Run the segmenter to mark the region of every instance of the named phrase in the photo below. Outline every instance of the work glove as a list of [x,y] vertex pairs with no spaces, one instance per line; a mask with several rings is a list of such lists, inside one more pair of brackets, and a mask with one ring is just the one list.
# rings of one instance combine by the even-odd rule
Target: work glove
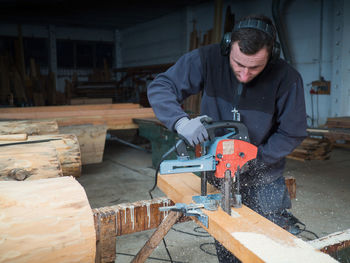
[[203,142],[208,139],[208,134],[201,120],[202,120],[209,117],[205,115],[194,118],[192,119],[185,117],[184,117],[178,120],[175,125],[175,129],[180,136],[181,137],[187,141],[185,142],[189,145],[194,146]]

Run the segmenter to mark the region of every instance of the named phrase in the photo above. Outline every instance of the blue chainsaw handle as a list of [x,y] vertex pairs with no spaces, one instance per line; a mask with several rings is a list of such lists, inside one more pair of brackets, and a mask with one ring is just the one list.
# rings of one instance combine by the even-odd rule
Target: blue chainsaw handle
[[233,128],[235,129],[235,133],[234,137],[237,138],[246,138],[247,141],[249,141],[248,130],[246,126],[241,122],[231,120],[223,121],[214,121],[208,122],[204,119],[203,124],[207,131],[209,136],[209,140],[211,140],[215,139],[215,131],[218,129]]

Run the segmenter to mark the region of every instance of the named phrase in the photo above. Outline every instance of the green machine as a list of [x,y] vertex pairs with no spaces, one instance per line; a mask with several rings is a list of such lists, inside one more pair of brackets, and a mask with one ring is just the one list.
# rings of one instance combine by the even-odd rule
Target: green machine
[[[134,119],[134,122],[138,124],[139,128],[139,135],[149,140],[151,144],[152,150],[152,167],[156,168],[160,161],[162,156],[172,147],[174,146],[179,139],[177,133],[171,131],[166,128],[158,119],[154,118],[150,118],[148,119]],[[176,158],[176,154],[172,153],[167,159],[172,159]],[[194,151],[190,151],[191,158],[195,156]]]

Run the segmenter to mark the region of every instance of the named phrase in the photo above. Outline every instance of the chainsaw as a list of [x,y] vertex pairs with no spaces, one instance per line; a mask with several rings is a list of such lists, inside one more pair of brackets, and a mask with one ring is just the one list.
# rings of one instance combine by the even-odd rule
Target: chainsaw
[[[191,159],[187,150],[188,146],[185,139],[181,139],[176,143],[174,151],[176,152],[177,160],[165,160],[161,162],[159,170],[160,174],[170,174],[194,172],[201,172],[201,195],[191,198],[195,203],[204,205],[201,207],[213,207],[213,202],[219,203],[224,211],[231,215],[231,206],[238,208],[242,206],[242,199],[240,193],[240,175],[243,167],[247,162],[256,158],[257,152],[257,147],[250,143],[247,128],[242,122],[236,121],[218,121],[214,122],[209,118],[203,118],[202,122],[208,133],[209,140],[204,142],[201,149],[202,155],[197,158]],[[215,178],[220,182],[221,188],[221,194],[207,195],[207,172],[214,173]],[[224,131],[228,133],[220,137],[216,137],[215,134],[220,131]]]

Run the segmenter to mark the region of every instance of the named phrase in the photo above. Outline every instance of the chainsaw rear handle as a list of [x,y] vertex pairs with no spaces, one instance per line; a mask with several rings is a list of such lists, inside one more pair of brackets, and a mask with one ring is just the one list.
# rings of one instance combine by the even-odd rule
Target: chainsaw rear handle
[[[247,127],[241,122],[231,120],[225,121],[213,121],[212,118],[208,117],[203,117],[201,120],[208,133],[209,140],[211,141],[215,139],[215,131],[218,129],[230,128],[234,128],[235,129],[235,133],[232,137],[232,139],[238,139],[243,140],[249,142],[249,139]],[[187,144],[186,139],[179,135],[180,139],[176,144],[175,146],[175,150],[178,156],[188,156],[187,150],[186,148]]]
[[223,121],[212,121],[210,117],[209,120],[206,118],[202,118],[202,122],[208,133],[209,139],[210,140],[216,139],[215,138],[215,132],[217,129],[234,128],[235,130],[235,135],[231,138],[236,139],[241,139],[249,142],[248,130],[246,126],[241,122],[231,120]]

